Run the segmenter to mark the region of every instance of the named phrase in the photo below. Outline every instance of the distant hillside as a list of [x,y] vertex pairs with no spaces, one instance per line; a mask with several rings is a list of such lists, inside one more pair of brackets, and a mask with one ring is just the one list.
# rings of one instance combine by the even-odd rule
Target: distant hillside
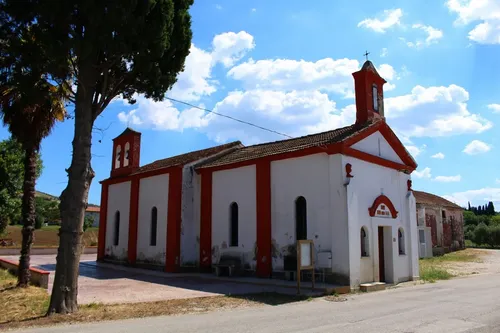
[[36,191],[36,192],[35,196],[50,200],[59,201],[59,198],[55,196],[39,191]]
[[[59,198],[55,196],[48,194],[44,192],[38,191],[36,191],[36,197],[40,197],[48,200],[59,201]],[[91,207],[99,207],[99,205],[88,203],[88,206]]]

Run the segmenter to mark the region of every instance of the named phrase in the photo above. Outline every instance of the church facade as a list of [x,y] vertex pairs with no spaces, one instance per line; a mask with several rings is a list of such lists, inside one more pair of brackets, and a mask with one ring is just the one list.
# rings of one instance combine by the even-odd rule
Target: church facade
[[356,99],[356,122],[350,126],[297,138],[250,146],[235,142],[161,160],[139,167],[140,133],[128,129],[114,140],[111,176],[102,182],[98,259],[124,261],[133,264],[146,263],[160,265],[168,272],[177,272],[189,267],[209,272],[222,256],[238,257],[245,271],[260,277],[277,277],[295,269],[297,239],[313,240],[316,267],[333,281],[356,288],[362,283],[377,282],[397,283],[418,278],[417,212],[411,184],[411,174],[418,165],[385,121],[384,114],[383,85],[385,81],[368,60],[354,76]]

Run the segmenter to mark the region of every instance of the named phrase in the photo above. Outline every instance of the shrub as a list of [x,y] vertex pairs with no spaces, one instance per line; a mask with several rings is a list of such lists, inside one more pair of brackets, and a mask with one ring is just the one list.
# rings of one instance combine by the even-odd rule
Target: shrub
[[35,219],[35,229],[41,229],[44,223],[44,217],[42,216],[37,215]]
[[487,225],[483,223],[481,223],[475,228],[472,241],[478,245],[481,245],[489,243],[488,241],[489,235],[489,231],[490,231]]
[[5,216],[0,216],[0,235],[4,233],[9,223],[9,218]]
[[83,231],[85,231],[89,228],[93,226],[94,220],[95,219],[91,216],[85,216],[84,220]]

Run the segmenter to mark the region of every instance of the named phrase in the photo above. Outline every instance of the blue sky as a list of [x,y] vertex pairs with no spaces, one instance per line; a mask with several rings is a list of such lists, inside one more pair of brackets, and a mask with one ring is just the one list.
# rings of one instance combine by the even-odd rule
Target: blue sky
[[[365,51],[388,82],[385,87],[385,107],[387,120],[420,165],[413,175],[414,188],[438,194],[463,204],[469,200],[476,205],[492,199],[500,208],[500,180],[499,163],[500,135],[497,128],[500,123],[500,5],[497,0],[458,0],[378,1],[316,0],[306,6],[304,1],[290,0],[215,0],[197,0],[191,11],[193,22],[193,43],[185,71],[179,75],[179,81],[167,95],[175,98],[294,136],[332,129],[352,123],[354,119],[353,81],[351,74],[363,64]],[[90,192],[89,202],[98,204],[100,200],[100,180],[107,178],[110,172],[112,141],[127,125],[142,132],[141,164],[185,152],[235,140],[250,144],[281,139],[280,136],[167,101],[155,103],[138,96],[138,103],[131,106],[117,98],[96,122],[92,150],[92,165],[96,173]],[[41,144],[45,169],[37,185],[38,190],[57,195],[65,188],[67,180],[65,169],[69,166],[74,122],[68,121],[57,125],[52,134]],[[4,127],[0,131],[0,139],[8,137],[8,131]]]

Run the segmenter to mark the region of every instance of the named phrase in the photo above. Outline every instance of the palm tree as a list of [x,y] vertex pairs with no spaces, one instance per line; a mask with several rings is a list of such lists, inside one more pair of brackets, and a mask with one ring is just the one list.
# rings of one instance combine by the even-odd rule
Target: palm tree
[[0,116],[14,138],[21,143],[25,152],[24,169],[24,178],[22,204],[22,218],[23,222],[22,237],[22,245],[18,273],[18,286],[27,287],[30,279],[30,253],[33,240],[35,220],[35,203],[36,159],[42,139],[49,135],[56,121],[64,119],[65,114],[64,93],[59,86],[52,85],[49,81],[38,76],[27,75],[12,84],[4,81],[0,86]]

